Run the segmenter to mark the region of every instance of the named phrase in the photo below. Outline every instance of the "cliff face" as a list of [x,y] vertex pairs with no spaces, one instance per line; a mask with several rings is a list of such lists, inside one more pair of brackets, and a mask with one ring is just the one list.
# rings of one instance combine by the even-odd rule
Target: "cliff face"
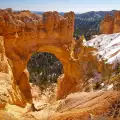
[[5,106],[8,101],[9,93],[8,95],[8,90],[11,90],[12,86],[12,78],[11,71],[7,58],[5,54],[4,43],[3,37],[1,35],[0,37],[0,108]]
[[15,104],[17,105],[24,106],[26,102],[25,101],[24,97],[22,93],[16,85],[14,79],[13,73],[11,67],[12,67],[11,63],[12,61],[8,58],[7,57],[5,52],[4,41],[3,37],[1,35],[0,37],[0,108],[4,108],[7,103]]
[[[73,12],[65,13],[64,16],[60,16],[57,12],[46,12],[42,15],[34,14],[28,11],[14,12],[10,9],[5,10],[0,10],[0,34],[2,37],[4,43],[1,48],[5,48],[4,55],[6,59],[4,59],[8,62],[7,58],[9,59],[9,63],[7,63],[7,66],[10,70],[10,77],[8,77],[12,85],[9,86],[13,87],[5,93],[10,96],[9,103],[14,104],[21,106],[25,106],[27,102],[32,102],[31,88],[29,84],[29,73],[27,70],[27,64],[32,54],[36,52],[48,52],[53,54],[62,62],[64,74],[59,77],[58,80],[57,95],[57,99],[61,99],[66,97],[69,94],[74,92],[79,91],[83,88],[86,83],[86,79],[91,78],[93,73],[93,69],[99,72],[102,72],[104,68],[104,62],[98,62],[96,56],[92,56],[92,51],[96,49],[89,47],[82,46],[82,40],[75,41],[73,38],[74,24],[74,20],[75,16]],[[2,69],[5,67],[0,67]]]
[[[58,86],[57,99],[61,99],[62,98],[69,94],[69,93],[77,91],[81,87],[77,88],[76,89],[77,83],[76,81],[80,79],[81,75],[78,71],[79,68],[78,63],[71,59],[71,46],[73,43],[73,38],[72,38],[74,26],[74,18],[75,16],[73,12],[65,13],[64,16],[60,16],[57,12],[45,12],[42,16],[40,15],[34,14],[28,11],[14,12],[13,13],[11,9],[6,9],[8,10],[0,10],[0,35],[3,36],[5,49],[6,56],[10,59],[10,63],[13,75],[13,88],[17,93],[10,93],[12,97],[10,102],[24,107],[26,102],[31,102],[32,97],[30,89],[29,80],[29,74],[26,68],[29,59],[34,52],[49,52],[55,55],[62,62],[64,71],[64,77],[60,77],[61,80],[58,82]],[[16,96],[12,95],[15,94]],[[14,99],[15,96],[15,101]],[[20,96],[20,101],[19,99]]]
[[105,34],[119,33],[120,31],[120,11],[117,11],[115,12],[113,17],[107,14],[102,21],[100,25],[100,33]]

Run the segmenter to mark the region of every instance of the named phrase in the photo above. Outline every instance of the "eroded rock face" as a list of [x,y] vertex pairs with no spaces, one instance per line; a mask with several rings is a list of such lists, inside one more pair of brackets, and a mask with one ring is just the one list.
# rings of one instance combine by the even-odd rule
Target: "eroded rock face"
[[8,62],[7,58],[5,54],[4,43],[3,37],[1,35],[0,38],[0,108],[6,107],[5,106],[8,101],[9,96],[9,92],[7,91],[12,90],[12,76],[11,69]]
[[102,21],[101,20],[100,29],[100,33],[105,34],[119,33],[120,31],[120,11],[116,11],[114,14],[114,16],[106,15]]
[[[14,88],[18,93],[16,94],[24,97],[21,97],[21,101],[23,102],[23,106],[25,105],[25,101],[26,101],[30,102],[32,98],[30,89],[29,80],[29,74],[26,68],[28,60],[34,52],[48,52],[52,53],[62,62],[64,70],[64,76],[62,80],[58,82],[58,87],[57,98],[60,99],[64,97],[70,93],[73,92],[77,91],[78,87],[76,90],[77,82],[75,82],[79,79],[80,75],[77,70],[79,66],[78,67],[78,63],[71,59],[70,53],[71,51],[71,46],[73,39],[72,35],[73,35],[74,22],[74,18],[75,16],[73,12],[65,13],[65,15],[64,16],[60,16],[57,12],[45,12],[42,16],[37,14],[34,14],[29,11],[14,12],[13,13],[11,9],[8,9],[4,10],[0,10],[0,33],[4,38],[6,56],[10,59],[11,63],[11,68],[13,73],[14,79],[13,84]],[[15,102],[12,97],[11,103],[14,103],[21,106],[20,102]],[[21,93],[18,92],[19,90]]]
[[21,106],[25,106],[25,104],[26,102],[22,93],[19,89],[19,86],[16,85],[16,82],[13,75],[12,68],[12,64],[11,66],[12,61],[8,58],[6,57],[4,45],[4,40],[2,36],[0,36],[0,108],[4,108],[7,103],[15,104]]
[[[12,71],[10,72],[14,75],[13,76],[10,80],[12,79],[12,86],[13,90],[9,90],[10,100],[8,101],[12,104],[15,104],[21,106],[25,106],[27,102],[32,102],[31,88],[29,84],[29,73],[27,70],[27,64],[31,56],[34,52],[48,52],[54,54],[61,62],[63,66],[63,68],[64,74],[62,75],[58,78],[57,99],[61,99],[66,97],[69,94],[78,91],[80,91],[83,86],[84,86],[83,82],[84,77],[89,73],[89,64],[95,64],[95,67],[100,73],[103,69],[103,63],[99,63],[98,64],[96,56],[92,56],[91,51],[95,50],[95,49],[83,46],[80,40],[76,42],[73,38],[74,24],[74,18],[75,16],[73,12],[65,13],[64,16],[60,16],[57,12],[45,12],[42,16],[37,14],[34,14],[29,11],[14,12],[13,13],[11,9],[6,9],[8,10],[0,10],[0,35],[3,36],[4,41],[5,53],[8,58],[10,62],[9,64]],[[88,68],[83,69],[86,65],[86,63]]]
[[113,33],[119,33],[120,31],[120,11],[117,11],[114,16],[115,17],[114,20],[114,29]]
[[104,18],[104,20],[102,20],[100,27],[100,29],[101,33],[108,34],[112,34],[113,33],[114,25],[114,20],[112,16],[108,15],[107,14]]

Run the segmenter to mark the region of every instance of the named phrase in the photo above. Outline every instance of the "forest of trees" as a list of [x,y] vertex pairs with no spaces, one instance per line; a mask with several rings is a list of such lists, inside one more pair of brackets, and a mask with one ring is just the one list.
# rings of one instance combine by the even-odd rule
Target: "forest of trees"
[[34,53],[28,63],[28,70],[30,73],[30,82],[41,85],[42,84],[55,83],[57,82],[57,78],[63,73],[63,68],[61,63],[56,57],[56,56],[50,53],[45,52],[41,53],[40,52],[38,53]]

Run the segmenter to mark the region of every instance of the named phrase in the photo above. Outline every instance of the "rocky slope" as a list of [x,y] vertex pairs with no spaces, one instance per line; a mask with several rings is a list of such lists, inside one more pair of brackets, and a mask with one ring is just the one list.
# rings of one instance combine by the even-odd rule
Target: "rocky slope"
[[120,43],[119,45],[120,41],[120,33],[114,33],[116,34],[112,34],[106,35],[108,34],[102,34],[98,36],[94,36],[96,37],[86,42],[84,42],[84,46],[85,45],[89,47],[89,46],[93,47],[97,49],[97,52],[93,53],[97,55],[98,60],[106,60],[104,61],[108,64],[113,64],[114,66],[118,64],[120,64],[120,52],[119,54],[120,50]]
[[[83,92],[78,92],[74,94],[71,94],[64,99],[60,101],[57,101],[52,104],[48,104],[38,111],[30,111],[26,113],[27,109],[28,108],[24,108],[24,109],[17,106],[12,105],[8,105],[6,108],[6,111],[0,111],[0,117],[1,119],[10,120],[51,120],[69,120],[67,119],[74,120],[89,120],[87,119],[99,120],[103,119],[110,120],[119,120],[120,116],[117,112],[120,108],[119,107],[119,100],[120,94],[119,92],[110,90],[111,91],[100,91],[87,93]],[[117,108],[115,107],[116,105],[117,107]]]

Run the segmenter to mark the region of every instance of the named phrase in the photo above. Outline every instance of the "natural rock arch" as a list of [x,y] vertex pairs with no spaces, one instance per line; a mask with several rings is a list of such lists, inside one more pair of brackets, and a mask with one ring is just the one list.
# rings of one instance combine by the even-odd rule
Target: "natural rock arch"
[[[23,105],[23,103],[27,103],[24,101],[31,101],[32,98],[30,90],[29,79],[29,74],[26,68],[28,60],[34,52],[49,52],[53,54],[62,62],[64,71],[64,76],[63,76],[58,79],[61,79],[58,83],[57,99],[59,99],[63,98],[67,95],[72,92],[78,91],[80,88],[80,86],[77,86],[79,81],[80,83],[81,72],[79,72],[79,67],[78,62],[74,61],[74,60],[71,56],[71,54],[73,50],[73,38],[74,22],[74,18],[75,16],[73,12],[66,13],[65,12],[64,17],[59,15],[57,12],[44,12],[43,16],[36,14],[34,14],[28,11],[14,12],[8,9],[9,10],[1,10],[0,13],[0,33],[4,38],[5,49],[6,55],[9,58],[14,78],[13,86],[14,90],[19,91],[16,89],[20,89],[20,96],[23,96],[20,101],[17,101],[13,100],[12,102],[19,105]],[[22,103],[19,102],[22,101]]]

